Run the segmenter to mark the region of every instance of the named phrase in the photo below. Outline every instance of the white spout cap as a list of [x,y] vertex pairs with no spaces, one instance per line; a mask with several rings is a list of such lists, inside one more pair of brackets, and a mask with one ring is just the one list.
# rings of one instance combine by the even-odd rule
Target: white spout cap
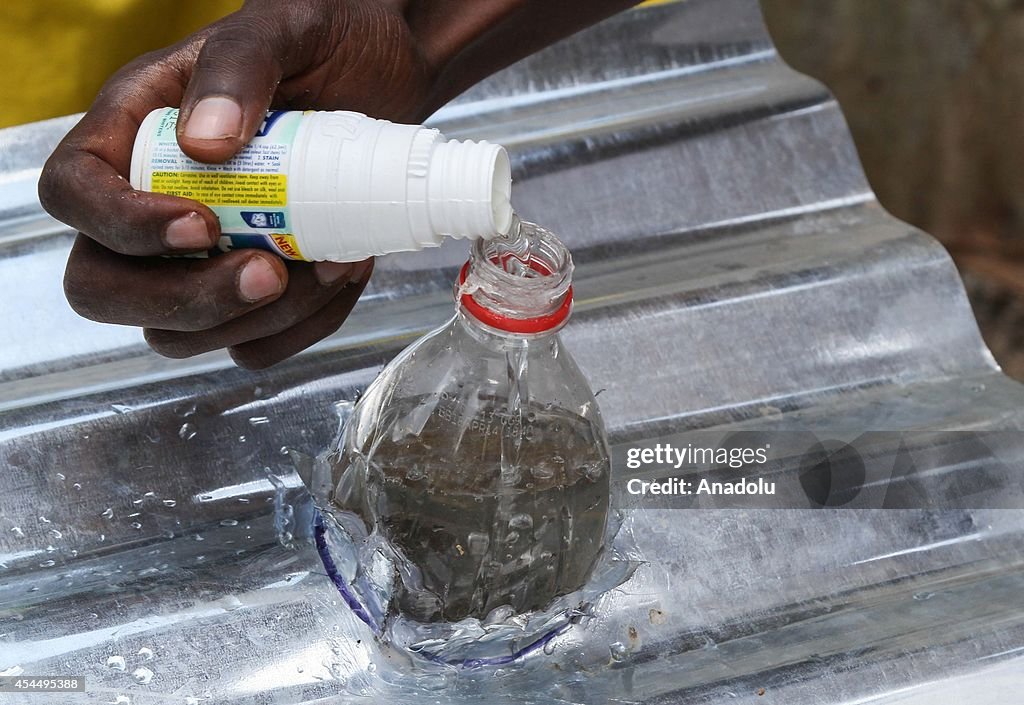
[[437,142],[429,161],[427,183],[427,199],[430,221],[436,232],[455,237],[490,237],[507,234],[511,228],[513,213],[510,201],[511,191],[511,169],[507,153],[501,145],[468,140]]

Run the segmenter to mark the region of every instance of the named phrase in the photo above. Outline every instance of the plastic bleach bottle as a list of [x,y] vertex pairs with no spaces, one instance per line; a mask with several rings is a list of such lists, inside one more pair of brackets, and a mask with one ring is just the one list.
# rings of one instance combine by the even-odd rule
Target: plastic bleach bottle
[[223,164],[207,164],[190,159],[180,150],[176,137],[178,108],[160,108],[150,113],[141,125],[134,144],[130,180],[133,188],[195,199],[210,207],[219,217],[222,233],[218,249],[261,248],[292,260],[349,262],[398,251],[410,251],[439,245],[446,237],[488,239],[508,233],[512,223],[510,162],[503,146],[484,142],[447,140],[438,130],[416,125],[400,125],[353,112],[269,111],[254,139],[235,156]]

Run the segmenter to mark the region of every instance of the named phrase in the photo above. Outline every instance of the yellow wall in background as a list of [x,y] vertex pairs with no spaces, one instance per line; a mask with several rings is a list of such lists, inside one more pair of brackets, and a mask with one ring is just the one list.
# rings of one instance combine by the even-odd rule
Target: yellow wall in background
[[[83,111],[87,109],[99,88],[109,75],[140,54],[168,45],[240,7],[243,0],[0,0],[0,72],[0,128]],[[678,0],[649,0],[643,5],[654,5]]]
[[142,53],[171,44],[199,28],[237,9],[243,0],[0,0],[0,72],[0,128],[86,110],[105,79],[121,66]]

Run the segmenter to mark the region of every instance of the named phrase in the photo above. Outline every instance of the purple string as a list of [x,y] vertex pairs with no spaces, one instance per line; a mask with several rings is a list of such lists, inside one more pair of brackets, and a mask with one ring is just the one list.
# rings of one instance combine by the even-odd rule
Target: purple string
[[328,576],[352,611],[377,634],[381,634],[382,629],[371,616],[364,609],[356,597],[350,592],[347,584],[330,555],[326,542],[326,532],[322,516],[319,511],[315,509],[314,528],[315,544]]

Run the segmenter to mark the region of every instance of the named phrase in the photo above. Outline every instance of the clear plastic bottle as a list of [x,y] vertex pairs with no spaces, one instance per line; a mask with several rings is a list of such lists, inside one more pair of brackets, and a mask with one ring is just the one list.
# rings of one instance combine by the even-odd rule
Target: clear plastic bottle
[[608,511],[610,461],[602,419],[590,387],[558,336],[572,307],[572,263],[568,251],[554,236],[533,224],[516,222],[509,238],[476,242],[456,288],[457,312],[448,323],[417,341],[387,365],[356,405],[332,464],[335,508],[358,514],[369,532],[384,535],[398,560],[392,601],[405,615],[424,622],[484,618],[498,607],[519,613],[545,607],[554,597],[572,592],[584,585],[601,551]]

